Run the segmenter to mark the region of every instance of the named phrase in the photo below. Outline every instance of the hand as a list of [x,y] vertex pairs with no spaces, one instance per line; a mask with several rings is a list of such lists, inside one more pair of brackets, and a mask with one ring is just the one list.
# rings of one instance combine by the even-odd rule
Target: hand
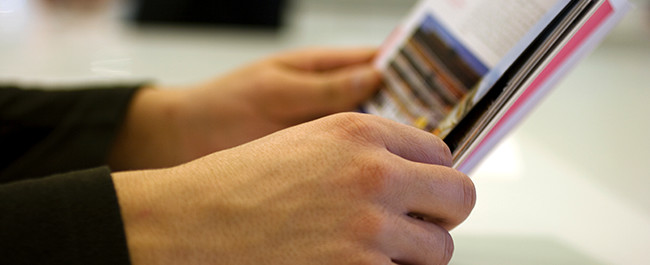
[[335,115],[293,127],[243,145],[213,154],[181,166],[161,170],[114,173],[114,181],[122,213],[132,264],[256,264],[404,264],[419,265],[448,263],[453,251],[453,244],[448,231],[462,222],[474,207],[475,188],[467,176],[448,167],[451,162],[449,149],[440,139],[426,132],[374,116],[347,113]]
[[143,89],[135,98],[123,129],[118,138],[109,160],[111,167],[117,170],[167,167],[177,165],[217,151],[236,146],[288,127],[330,114],[345,111],[352,111],[373,94],[380,82],[380,75],[369,65],[376,49],[311,49],[278,55],[258,62],[218,79],[180,90],[159,89]]

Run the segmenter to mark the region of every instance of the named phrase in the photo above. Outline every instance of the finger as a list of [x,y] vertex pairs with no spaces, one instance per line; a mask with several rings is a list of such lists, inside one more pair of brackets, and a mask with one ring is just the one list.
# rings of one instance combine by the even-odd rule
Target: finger
[[285,53],[273,58],[276,61],[284,65],[294,68],[311,71],[326,71],[353,65],[370,62],[376,54],[377,50],[376,48],[364,47],[359,48],[314,48],[291,52]]
[[379,240],[380,250],[390,256],[394,263],[399,264],[416,264],[420,265],[433,264],[446,264],[450,261],[454,248],[453,241],[447,230],[435,224],[424,222],[404,216],[394,215],[380,235]]
[[476,193],[473,183],[466,175],[456,170],[447,167],[402,161],[400,167],[391,180],[392,185],[387,194],[388,202],[396,212],[417,217],[424,221],[437,224],[448,230],[455,228],[467,218],[475,205]]
[[306,85],[303,89],[311,99],[311,103],[315,106],[320,106],[320,112],[328,114],[356,109],[378,89],[381,82],[381,76],[379,72],[370,65],[361,65],[363,66],[351,67],[332,72],[313,75],[305,76],[305,80]]
[[415,162],[445,166],[450,167],[452,164],[452,155],[447,145],[438,137],[428,132],[410,126],[386,119],[375,116],[369,115],[370,117],[366,120],[359,122],[361,125],[355,125],[360,130],[367,130],[361,133],[373,138],[384,148],[396,155],[405,159]]
[[283,104],[287,110],[294,114],[300,113],[299,117],[311,119],[339,112],[355,110],[377,90],[381,82],[380,74],[373,68],[369,65],[360,65],[331,72],[323,73],[285,72],[282,73],[283,86],[282,91],[278,91],[275,96],[282,99]]

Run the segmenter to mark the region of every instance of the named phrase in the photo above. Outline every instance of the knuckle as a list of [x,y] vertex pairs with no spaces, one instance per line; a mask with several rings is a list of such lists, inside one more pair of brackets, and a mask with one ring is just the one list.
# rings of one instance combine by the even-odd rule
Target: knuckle
[[387,186],[391,182],[392,174],[392,170],[390,165],[378,157],[376,156],[367,156],[364,158],[360,158],[354,162],[358,165],[356,170],[358,170],[352,177],[353,186],[359,191],[360,191],[362,196],[366,198],[375,198],[381,196],[385,191]]
[[475,187],[471,179],[466,175],[461,172],[454,169],[446,168],[445,177],[443,181],[446,188],[452,191],[447,198],[454,206],[453,211],[449,212],[449,216],[440,220],[442,225],[449,230],[453,229],[467,219],[473,209],[476,202],[476,192]]
[[376,139],[378,130],[376,123],[372,122],[372,116],[366,114],[354,113],[340,113],[332,116],[332,119],[338,129],[339,135],[345,138],[363,139],[364,140],[372,139]]
[[465,212],[465,217],[467,217],[474,207],[476,202],[476,191],[475,186],[472,180],[467,176],[463,174],[461,174],[462,196],[462,204],[464,208]]
[[350,231],[350,235],[353,236],[353,240],[357,242],[367,243],[374,242],[381,232],[383,228],[384,224],[384,219],[381,214],[375,211],[369,209],[360,211],[353,217],[349,219],[349,224],[348,228]]
[[442,146],[443,150],[439,155],[440,155],[441,162],[443,165],[451,167],[453,164],[453,156],[451,151],[448,145],[441,139],[437,137],[435,137],[439,140],[439,144]]
[[453,255],[454,249],[454,243],[452,238],[450,234],[446,232],[442,238],[442,247],[441,249],[442,251],[439,264],[448,264],[450,261]]
[[448,167],[451,167],[453,164],[453,157],[451,152],[449,148],[445,142],[441,139],[435,135],[431,135],[432,142],[435,144],[432,149],[436,151],[431,151],[428,149],[420,151],[420,156],[424,158],[426,163],[431,163]]

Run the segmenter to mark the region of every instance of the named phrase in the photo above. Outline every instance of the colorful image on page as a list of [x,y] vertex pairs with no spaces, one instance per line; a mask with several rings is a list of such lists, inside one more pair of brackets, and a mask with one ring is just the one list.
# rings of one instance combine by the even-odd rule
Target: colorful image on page
[[431,15],[425,17],[421,24],[396,55],[384,73],[385,93],[379,93],[374,101],[374,109],[380,109],[384,111],[384,115],[392,115],[394,119],[435,133],[439,123],[451,112],[472,89],[488,71],[487,67],[482,63],[458,41],[441,26]]
[[508,67],[543,28],[566,4],[569,0],[533,0],[529,1],[511,0],[468,0],[461,4],[456,1],[442,0],[421,1],[396,36],[401,40],[390,44],[379,56],[378,65],[384,75],[384,88],[371,100],[362,107],[364,111],[424,129],[444,138],[505,71]]

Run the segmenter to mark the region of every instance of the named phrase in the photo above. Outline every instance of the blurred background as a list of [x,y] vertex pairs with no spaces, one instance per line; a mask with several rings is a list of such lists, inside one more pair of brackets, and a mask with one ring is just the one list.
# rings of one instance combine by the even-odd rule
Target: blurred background
[[[595,51],[575,68],[516,130],[512,132],[472,175],[478,191],[478,200],[475,210],[465,224],[453,231],[457,248],[451,264],[650,264],[650,130],[650,1],[636,0],[634,8]],[[136,0],[0,0],[0,81],[29,83],[120,82],[150,80],[167,85],[187,84],[222,74],[239,66],[276,52],[310,46],[338,46],[379,45],[414,4],[414,0],[232,0],[207,1]]]

